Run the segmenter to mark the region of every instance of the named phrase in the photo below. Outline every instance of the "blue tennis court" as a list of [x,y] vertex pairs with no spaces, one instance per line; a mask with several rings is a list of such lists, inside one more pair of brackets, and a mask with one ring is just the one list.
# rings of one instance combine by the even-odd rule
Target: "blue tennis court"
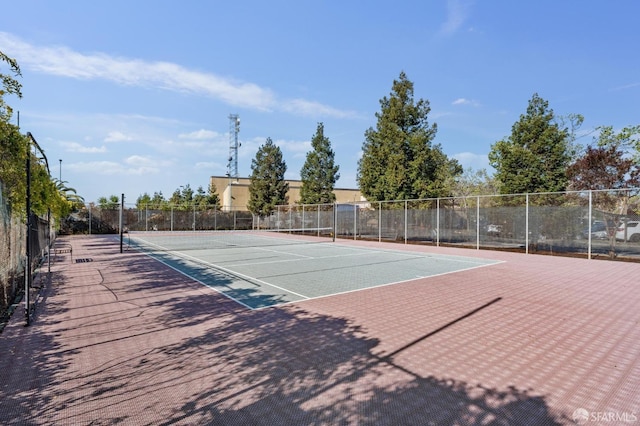
[[377,249],[355,245],[326,238],[268,233],[258,234],[238,232],[213,233],[174,234],[138,233],[130,236],[130,246],[147,251],[148,255],[230,298],[250,309],[257,309],[399,283],[493,265],[500,262],[495,260],[427,253],[420,251]]

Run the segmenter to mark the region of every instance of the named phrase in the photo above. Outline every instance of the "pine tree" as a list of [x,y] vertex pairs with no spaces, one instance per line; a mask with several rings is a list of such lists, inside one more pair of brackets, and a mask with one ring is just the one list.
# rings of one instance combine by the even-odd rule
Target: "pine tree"
[[549,109],[548,102],[540,97],[534,94],[528,105],[526,114],[521,115],[519,120],[512,126],[512,134],[507,138],[493,144],[489,156],[490,163],[496,170],[495,176],[500,183],[500,193],[505,194],[551,192],[565,191],[568,182],[566,171],[572,156],[570,142],[570,132],[565,128],[560,128],[556,121],[553,110]]
[[461,173],[462,169],[456,160],[447,158],[439,144],[433,144],[437,129],[436,124],[429,125],[427,118],[430,111],[429,102],[421,99],[414,103],[413,84],[402,71],[398,80],[394,80],[390,97],[385,97],[380,101],[381,111],[377,114],[377,129],[369,128],[365,133],[365,141],[363,145],[363,154],[358,164],[358,181],[361,192],[370,201],[394,200],[439,197],[450,195],[452,178]]
[[207,204],[208,206],[212,206],[216,209],[220,209],[220,198],[218,193],[217,192],[217,188],[215,184],[211,182],[208,188]]
[[322,204],[333,203],[336,199],[335,195],[333,191],[336,182],[339,178],[339,166],[335,165],[335,154],[331,148],[330,140],[324,136],[324,128],[323,123],[318,123],[317,130],[311,141],[313,150],[307,153],[306,160],[301,171],[301,177],[302,183],[299,202],[302,204]]
[[247,207],[253,213],[262,216],[266,216],[273,212],[276,206],[288,203],[288,184],[285,180],[284,176],[287,168],[280,148],[276,146],[269,137],[266,141],[258,150],[256,156],[252,161],[249,189],[249,199]]

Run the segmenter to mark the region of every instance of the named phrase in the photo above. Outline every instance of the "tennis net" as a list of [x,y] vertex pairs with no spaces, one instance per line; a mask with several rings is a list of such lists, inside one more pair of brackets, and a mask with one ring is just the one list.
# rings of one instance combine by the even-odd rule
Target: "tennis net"
[[210,231],[131,231],[124,237],[124,241],[129,247],[142,250],[159,251],[215,250],[239,248],[265,247],[287,245],[315,244],[333,241],[333,228],[304,228],[306,229],[254,230]]

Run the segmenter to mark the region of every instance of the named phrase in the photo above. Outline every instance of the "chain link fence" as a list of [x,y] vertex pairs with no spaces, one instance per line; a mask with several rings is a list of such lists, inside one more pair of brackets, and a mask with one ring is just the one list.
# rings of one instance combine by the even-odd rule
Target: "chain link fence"
[[[3,196],[2,186],[0,182],[0,331],[25,295],[25,290],[28,289],[29,293],[25,300],[30,302],[25,311],[32,313],[37,302],[37,294],[43,285],[42,280],[34,280],[40,266],[47,255],[49,246],[52,239],[52,231],[49,225],[49,220],[31,214],[29,230],[25,219],[14,214]],[[29,256],[27,256],[27,246],[29,251]]]
[[[246,211],[224,211],[208,206],[165,206],[161,208],[126,206],[123,210],[123,230],[141,231],[232,230],[267,229],[352,239],[392,242],[407,244],[424,244],[582,257],[640,261],[640,201],[637,188],[621,190],[456,197],[431,199],[376,202],[357,202],[345,204],[299,205],[277,206],[273,213],[266,217],[258,217]],[[77,216],[75,228],[91,233],[118,232],[120,208],[102,209],[92,206]]]
[[480,196],[350,204],[337,206],[336,217],[336,235],[340,237],[406,243],[456,246],[480,249],[506,250],[519,252],[631,260],[640,261],[640,201],[637,196],[638,189],[611,191],[593,191],[535,194]]

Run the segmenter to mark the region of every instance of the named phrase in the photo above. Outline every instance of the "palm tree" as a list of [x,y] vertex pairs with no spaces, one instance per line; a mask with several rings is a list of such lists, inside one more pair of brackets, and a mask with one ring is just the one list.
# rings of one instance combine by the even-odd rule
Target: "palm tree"
[[70,203],[74,205],[78,205],[79,204],[83,205],[85,202],[84,198],[77,194],[77,191],[73,188],[67,186],[68,182],[59,180],[54,178],[53,180],[55,183],[56,188],[63,199]]

